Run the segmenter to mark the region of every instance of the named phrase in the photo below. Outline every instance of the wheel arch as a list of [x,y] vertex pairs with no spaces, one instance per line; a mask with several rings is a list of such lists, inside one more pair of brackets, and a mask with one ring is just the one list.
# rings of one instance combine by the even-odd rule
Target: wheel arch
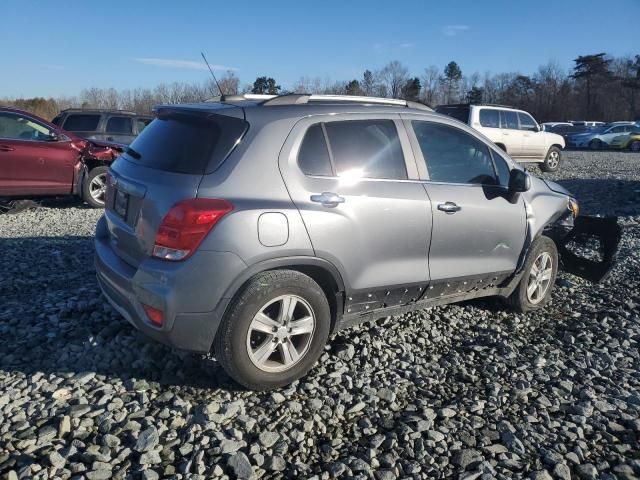
[[293,257],[282,257],[263,261],[252,265],[236,278],[224,295],[225,298],[234,298],[242,289],[255,275],[272,270],[290,270],[297,271],[310,277],[321,287],[329,303],[331,312],[331,333],[335,328],[343,313],[345,285],[343,277],[337,268],[329,261],[316,257],[297,256]]

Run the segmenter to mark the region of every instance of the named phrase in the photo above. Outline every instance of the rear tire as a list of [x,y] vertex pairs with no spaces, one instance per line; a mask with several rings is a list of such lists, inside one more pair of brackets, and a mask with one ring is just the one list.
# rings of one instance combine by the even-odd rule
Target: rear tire
[[630,145],[630,150],[633,152],[640,152],[640,141],[633,141]]
[[103,166],[99,166],[90,170],[83,182],[83,200],[89,205],[94,208],[104,208],[105,204],[106,186],[106,177],[109,167]]
[[238,383],[252,390],[265,390],[285,386],[304,376],[320,357],[329,336],[331,317],[329,304],[323,290],[313,279],[299,272],[290,270],[276,270],[256,274],[232,301],[217,332],[214,344],[214,354],[228,375]]
[[525,263],[522,277],[518,285],[506,301],[515,310],[521,312],[535,311],[543,307],[549,302],[556,278],[558,269],[558,255],[556,245],[549,237],[541,236],[535,240],[532,244]]
[[558,147],[552,146],[547,153],[544,162],[540,165],[540,169],[544,172],[554,172],[558,170],[560,165],[561,159],[561,151]]

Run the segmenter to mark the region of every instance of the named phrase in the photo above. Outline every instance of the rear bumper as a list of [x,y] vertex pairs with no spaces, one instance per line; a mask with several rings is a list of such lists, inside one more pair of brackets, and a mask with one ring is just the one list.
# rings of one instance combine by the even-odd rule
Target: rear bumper
[[[143,261],[137,269],[123,261],[111,248],[103,217],[98,223],[95,240],[95,263],[97,280],[104,295],[109,302],[128,322],[153,339],[178,349],[202,353],[208,353],[229,300],[223,294],[232,282],[217,281],[225,278],[236,278],[243,269],[244,263],[236,256],[227,252],[203,252],[180,264],[150,259]],[[164,321],[161,327],[151,324],[143,308],[143,303],[164,311]],[[220,277],[211,278],[212,271],[221,273]]]
[[[622,228],[618,225],[617,217],[598,217],[580,216],[575,219],[573,228],[556,241],[561,262],[561,266],[563,270],[591,281],[597,283],[606,279],[615,265],[622,235]],[[592,244],[597,241],[597,248]]]

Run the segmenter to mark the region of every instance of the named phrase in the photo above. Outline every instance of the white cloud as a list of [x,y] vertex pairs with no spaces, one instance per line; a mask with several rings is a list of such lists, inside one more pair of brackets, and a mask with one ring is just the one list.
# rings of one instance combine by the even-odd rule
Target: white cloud
[[[141,64],[163,67],[180,69],[209,70],[204,62],[187,60],[155,58],[134,58],[133,60]],[[224,65],[211,65],[212,70],[228,70],[235,71],[237,68]]]
[[455,36],[460,33],[463,32],[470,30],[470,26],[468,25],[447,25],[442,28],[442,32],[445,36],[449,36],[451,37]]
[[401,48],[413,48],[414,46],[414,44],[410,42],[405,42],[407,43],[402,43],[398,46]]

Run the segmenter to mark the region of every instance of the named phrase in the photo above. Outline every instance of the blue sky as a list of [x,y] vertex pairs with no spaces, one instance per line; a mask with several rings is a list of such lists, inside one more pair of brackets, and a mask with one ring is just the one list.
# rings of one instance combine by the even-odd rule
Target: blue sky
[[286,89],[302,76],[347,80],[360,77],[365,68],[375,69],[396,58],[409,67],[412,75],[421,75],[427,65],[443,66],[454,59],[465,73],[518,71],[527,74],[551,59],[568,69],[577,55],[604,51],[613,55],[640,54],[640,0],[594,1],[583,0],[529,1],[416,1],[318,1],[230,2],[198,1],[77,1],[5,0],[1,2],[0,53],[0,97],[75,95],[88,86],[121,88],[152,87],[162,82],[200,82],[209,76],[200,62],[199,51],[205,51],[210,63],[234,69],[244,85],[259,75],[271,75]]

